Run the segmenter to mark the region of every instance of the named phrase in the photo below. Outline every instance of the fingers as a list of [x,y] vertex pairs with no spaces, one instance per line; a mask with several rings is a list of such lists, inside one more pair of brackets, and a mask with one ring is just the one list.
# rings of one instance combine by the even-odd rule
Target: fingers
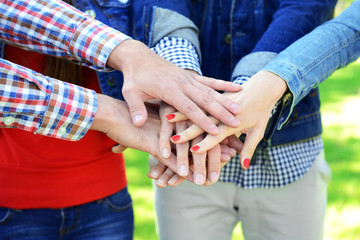
[[115,144],[112,148],[112,152],[117,154],[122,152],[126,150],[128,148],[119,144],[116,145]]
[[227,140],[228,141],[227,146],[233,149],[238,153],[240,153],[242,149],[244,144],[243,144],[239,138],[239,136],[233,135],[232,135],[228,137]]
[[256,131],[248,133],[247,133],[240,155],[240,159],[241,165],[243,168],[244,169],[248,169],[250,164],[250,161],[255,151],[255,150],[263,135],[261,131]]
[[[198,82],[193,84],[197,87],[192,87],[191,90],[187,89],[187,93],[192,100],[199,106],[206,111],[211,115],[218,119],[225,124],[232,127],[239,127],[239,122],[234,115],[230,113],[228,109],[232,108],[236,109],[239,108],[236,103],[229,99],[227,99],[219,93],[210,88],[206,87],[202,85]],[[184,112],[182,112],[186,115],[192,120],[193,120],[189,115]],[[197,121],[192,121],[197,124],[203,128]],[[183,111],[177,109],[181,112]]]
[[167,166],[160,162],[156,162],[158,163],[151,169],[147,175],[149,178],[153,179],[157,179],[164,173],[167,168]]
[[236,130],[235,128],[231,128],[225,125],[220,125],[219,128],[219,134],[215,136],[211,135],[207,135],[201,142],[195,145],[194,145],[190,148],[191,152],[202,153],[212,148],[222,141],[228,136],[233,134]]
[[214,79],[214,78],[205,77],[201,76],[197,76],[196,79],[199,82],[213,89],[222,91],[235,92],[239,91],[242,89],[240,84],[238,84],[226,81]]
[[[200,127],[194,124],[193,124],[185,130],[170,138],[173,143],[181,143],[192,140],[193,139],[198,136],[204,132]],[[216,124],[219,122],[218,120],[212,117],[209,118]]]
[[161,126],[159,134],[159,146],[161,153],[164,158],[168,158],[170,156],[171,150],[170,140],[169,140],[173,132],[174,128],[174,124],[169,122],[161,116],[166,115],[174,110],[172,107],[167,107],[162,104],[160,108],[160,112]]
[[[194,170],[193,168],[194,180],[195,184],[199,185],[203,185],[205,183],[206,177],[206,159],[207,153],[205,152],[201,153],[194,153],[192,154],[193,164]],[[196,138],[192,141],[195,143],[199,142],[202,138],[202,136]]]
[[124,98],[128,105],[132,121],[134,125],[134,126],[139,127],[143,125],[146,122],[147,118],[147,113],[145,105],[142,97],[140,93],[135,93],[136,90],[129,91],[124,86],[123,90],[123,94]]
[[[176,144],[177,165],[177,173],[181,176],[187,176],[189,173],[189,160],[188,156],[189,148],[189,142],[184,142],[186,143]],[[185,121],[180,122],[176,123],[176,131],[179,132],[183,131],[186,129],[186,125],[187,126]]]
[[155,183],[159,188],[162,188],[168,185],[172,187],[174,187],[182,183],[182,182],[186,179],[181,177],[169,168],[167,167],[163,164],[159,162],[157,162],[157,163],[150,171],[147,175],[150,178],[156,180]]
[[230,159],[236,155],[236,150],[232,148],[231,148],[224,144],[220,144],[221,154],[221,155],[220,159],[222,163],[227,163]]
[[167,118],[169,122],[175,122],[182,121],[190,119],[189,118],[183,114],[179,112],[174,112],[176,113],[173,113],[166,115],[166,119]]
[[221,153],[220,145],[218,143],[214,148],[210,149],[207,153],[207,182],[209,182],[211,184],[217,182],[218,178],[219,178],[221,165],[220,159]]
[[[195,100],[195,102],[180,92],[181,93],[171,95],[171,97],[172,98],[168,97],[164,101],[173,106],[180,112],[187,116],[188,118],[207,132],[211,134],[215,135],[219,132],[216,126],[210,119],[199,107],[196,102]],[[199,95],[199,89],[194,88],[194,86],[192,86],[193,91],[198,93],[197,94]],[[195,93],[191,93],[190,95],[196,95]]]

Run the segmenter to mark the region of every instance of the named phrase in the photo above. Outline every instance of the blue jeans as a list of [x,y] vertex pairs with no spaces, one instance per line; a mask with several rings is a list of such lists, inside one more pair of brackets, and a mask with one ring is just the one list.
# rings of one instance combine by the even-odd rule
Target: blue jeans
[[131,198],[126,188],[106,198],[78,206],[58,209],[36,209],[20,210],[0,207],[0,240],[64,240],[68,239],[81,240],[128,240],[133,238],[134,220]]

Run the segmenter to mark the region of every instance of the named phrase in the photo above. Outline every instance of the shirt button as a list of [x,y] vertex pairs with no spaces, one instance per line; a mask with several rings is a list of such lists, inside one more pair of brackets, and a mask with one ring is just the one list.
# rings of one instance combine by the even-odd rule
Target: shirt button
[[229,45],[231,44],[231,34],[230,33],[226,35],[224,39],[225,43]]
[[124,4],[128,3],[129,0],[118,0],[119,2]]
[[108,85],[111,87],[112,87],[116,86],[117,82],[116,79],[112,78],[109,78],[107,81]]
[[65,125],[61,126],[58,130],[58,133],[61,135],[65,134],[67,131],[66,126],[68,125],[63,124]]
[[8,126],[12,124],[15,120],[15,118],[10,116],[3,118],[3,120],[4,124]]
[[96,15],[95,11],[91,9],[90,10],[86,10],[85,13],[86,14],[92,18],[94,18],[95,20]]

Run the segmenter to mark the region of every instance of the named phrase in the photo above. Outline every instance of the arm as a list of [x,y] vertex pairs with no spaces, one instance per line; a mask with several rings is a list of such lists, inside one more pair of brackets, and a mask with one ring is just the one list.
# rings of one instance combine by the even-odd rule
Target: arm
[[2,22],[0,26],[0,40],[26,48],[47,54],[63,57],[68,59],[91,67],[98,70],[104,70],[108,69],[106,63],[110,54],[116,46],[129,37],[116,30],[109,27],[77,10],[73,7],[59,0],[35,0],[31,1],[19,0],[13,1],[0,1],[0,18]]
[[[208,131],[213,133],[217,132],[216,126],[204,115],[195,103],[201,106],[206,105],[209,110],[217,111],[220,107],[228,119],[233,117],[229,110],[233,104],[209,89],[209,87],[217,84],[215,80],[201,77],[196,78],[170,63],[160,58],[153,53],[144,45],[134,40],[126,40],[127,36],[88,17],[74,8],[58,0],[42,1],[44,0],[28,1],[1,1],[0,16],[5,24],[1,26],[0,36],[2,40],[43,52],[71,59],[93,67],[97,69],[106,69],[107,65],[123,72],[125,77],[124,95],[126,95],[130,108],[133,121],[137,126],[144,124],[147,114],[143,101],[149,98],[159,98],[164,100],[185,112]],[[169,89],[177,93],[176,98],[172,98],[169,94]],[[194,88],[198,91],[189,91]]]
[[50,78],[26,68],[12,63],[0,58],[0,127],[4,127],[17,128],[39,134],[67,140],[78,140],[83,137],[91,125],[97,108],[97,97],[95,92],[78,86]]
[[[228,94],[228,96],[234,98],[240,105],[241,110],[237,117],[241,127],[237,128],[232,128],[221,125],[218,125],[220,132],[217,136],[207,136],[205,140],[192,148],[192,151],[197,150],[197,152],[206,151],[206,150],[226,137],[238,132],[246,134],[245,142],[240,154],[242,166],[246,169],[256,147],[263,137],[272,109],[278,100],[283,96],[287,89],[285,82],[273,76],[264,77],[264,73],[255,74],[276,56],[278,52],[329,17],[332,11],[335,1],[280,1],[280,7],[273,16],[273,20],[255,46],[252,52],[239,61],[233,73],[233,79],[237,79],[240,76],[254,76],[245,84],[242,92]],[[184,137],[184,141],[188,139],[188,137]]]
[[[136,25],[136,31],[143,41],[150,47],[154,47],[163,37],[180,38],[187,40],[196,50],[199,57],[198,29],[190,19],[191,1],[187,0],[165,1],[154,1],[150,0],[140,1],[134,1]],[[167,67],[168,71],[180,77],[172,77],[175,81],[170,84],[168,80],[166,85],[175,84],[175,86],[169,86],[166,93],[171,95],[164,95],[161,99],[174,107],[188,116],[208,132],[214,134],[218,133],[216,127],[204,113],[187,99],[182,97],[183,101],[178,105],[179,95],[168,92],[175,88],[181,88],[187,97],[199,106],[205,109],[226,124],[232,126],[237,126],[234,116],[229,112],[236,113],[237,109],[235,104],[220,96],[214,89],[219,89],[208,81],[204,82],[207,78],[190,74],[181,78],[176,69],[172,67]],[[156,81],[152,81],[151,84],[158,84],[157,91],[165,86],[163,82],[164,77],[160,73]],[[126,82],[126,75],[125,82],[126,88],[123,92],[126,98],[127,92],[133,91],[134,86],[130,86]],[[236,91],[240,89],[234,88],[230,91]],[[152,63],[152,68],[158,67]],[[144,99],[150,96],[143,95]],[[208,87],[204,88],[205,83]],[[226,84],[224,82],[220,85]]]
[[285,80],[293,96],[291,106],[291,110],[302,98],[308,94],[310,90],[322,82],[336,70],[345,66],[356,59],[360,56],[360,1],[356,0],[352,4],[337,17],[320,26],[310,33],[297,41],[289,47],[279,54],[279,56],[267,65],[263,70],[269,71]]

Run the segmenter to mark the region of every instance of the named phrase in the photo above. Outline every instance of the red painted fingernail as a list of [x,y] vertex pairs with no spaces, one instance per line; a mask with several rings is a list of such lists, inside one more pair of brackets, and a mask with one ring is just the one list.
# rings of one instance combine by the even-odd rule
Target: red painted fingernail
[[199,150],[199,146],[194,146],[190,149],[193,151],[198,151]]
[[180,140],[180,136],[179,135],[175,135],[171,137],[172,141],[175,142],[179,140]]
[[248,158],[244,160],[243,164],[246,169],[250,168],[249,167],[250,160]]
[[175,114],[169,114],[165,116],[167,117],[166,118],[169,120],[174,119],[175,118]]

